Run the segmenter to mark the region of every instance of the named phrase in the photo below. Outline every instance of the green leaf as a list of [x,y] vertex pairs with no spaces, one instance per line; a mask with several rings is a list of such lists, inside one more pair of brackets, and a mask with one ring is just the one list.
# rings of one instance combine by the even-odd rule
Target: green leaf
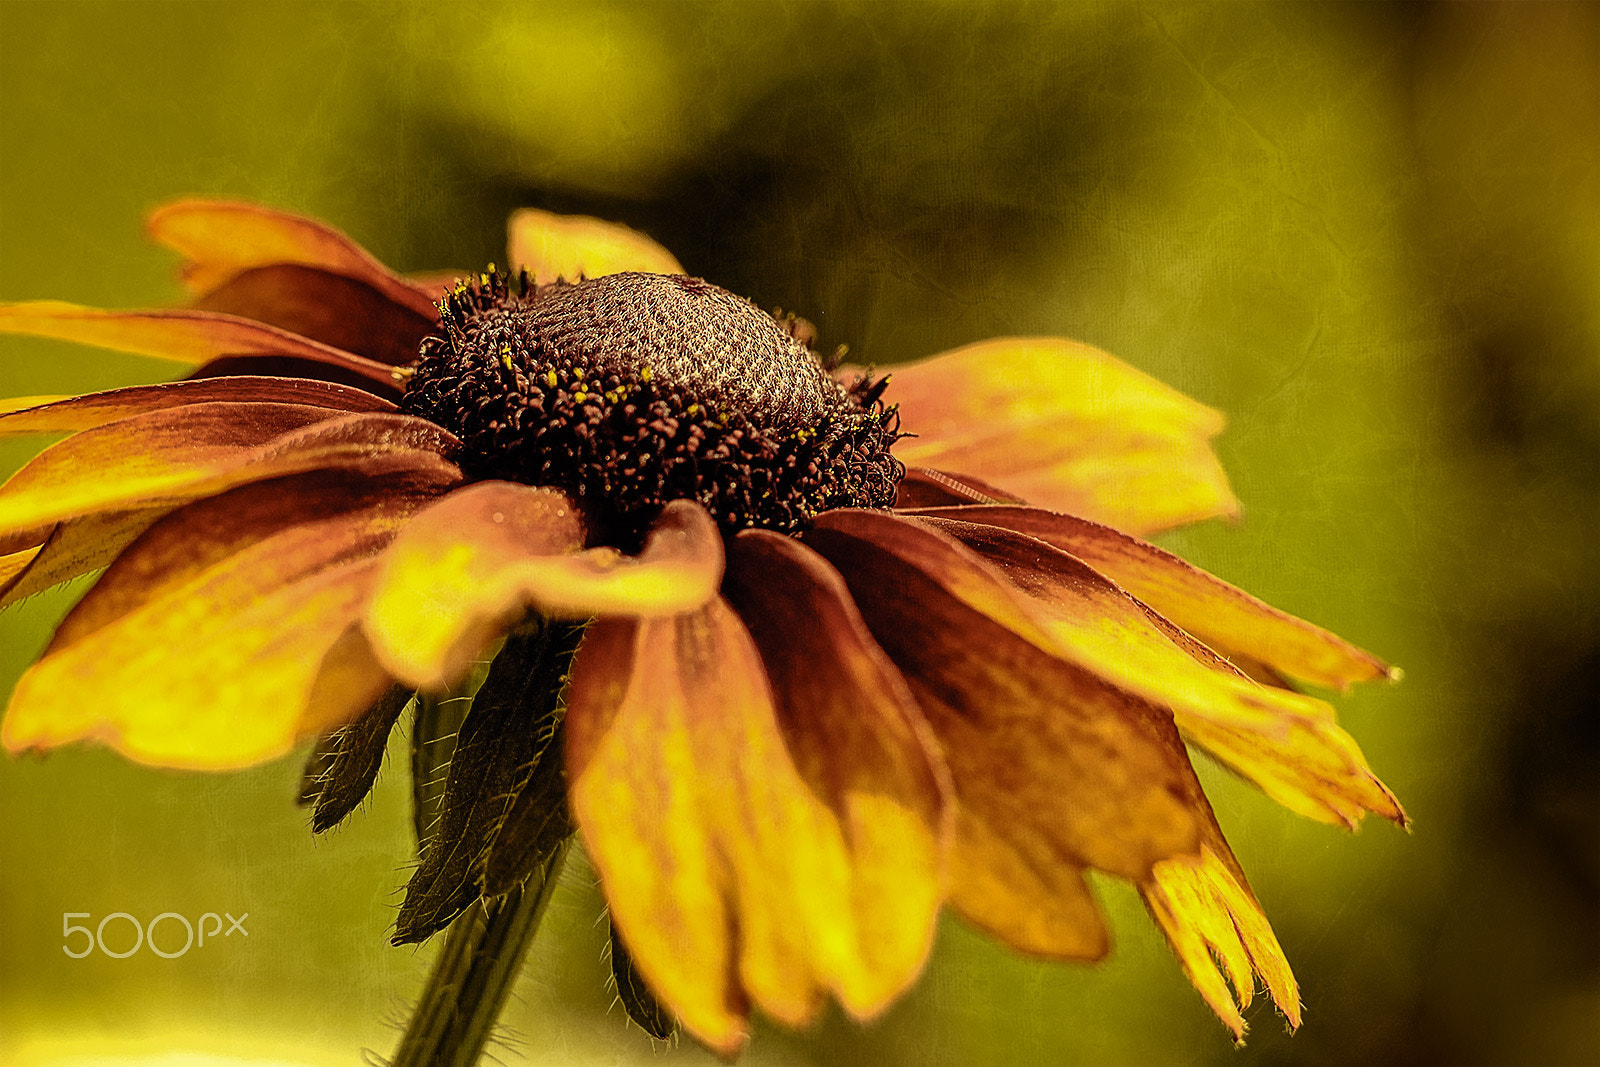
[[657,1001],[635,969],[614,922],[610,922],[610,950],[612,971],[616,984],[618,996],[628,1016],[654,1039],[669,1040],[676,1031],[676,1022]]
[[425,853],[438,825],[449,767],[459,733],[474,695],[481,688],[493,657],[479,664],[459,689],[441,697],[418,692],[411,738],[413,820],[419,858]]
[[513,803],[551,741],[560,718],[560,693],[576,642],[577,627],[546,625],[531,633],[511,635],[497,655],[460,728],[449,763],[435,836],[423,849],[420,865],[407,885],[393,940],[396,944],[420,941],[437,931],[479,897],[483,861]]
[[517,792],[488,852],[483,873],[483,891],[486,896],[497,896],[508,892],[542,867],[543,863],[574,830],[566,804],[566,773],[560,726],[534,765],[526,781]]
[[412,698],[411,691],[395,685],[358,719],[331,732],[320,740],[308,761],[303,775],[299,804],[313,806],[312,827],[314,832],[321,833],[341,823],[369,794],[381,766],[391,731],[402,710]]

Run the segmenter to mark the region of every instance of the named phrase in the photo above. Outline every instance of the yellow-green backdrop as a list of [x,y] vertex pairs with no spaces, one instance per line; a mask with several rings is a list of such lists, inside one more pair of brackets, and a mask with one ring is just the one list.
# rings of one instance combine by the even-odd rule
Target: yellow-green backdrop
[[[0,3],[0,299],[57,298],[117,307],[177,300],[171,257],[141,240],[141,213],[181,194],[241,197],[329,218],[402,270],[500,261],[504,214],[524,203],[621,219],[662,239],[694,273],[816,320],[825,342],[884,365],[1000,333],[1065,334],[1103,346],[1231,415],[1220,448],[1246,507],[1243,525],[1210,524],[1166,539],[1197,562],[1402,664],[1406,682],[1340,699],[1343,719],[1416,819],[1412,836],[1375,823],[1354,836],[1295,818],[1211,766],[1201,771],[1305,988],[1306,1024],[1294,1038],[1259,1004],[1249,1047],[1234,1052],[1126,889],[1101,886],[1115,925],[1115,957],[1090,969],[1030,963],[949,921],[922,984],[873,1027],[830,1018],[809,1034],[758,1027],[750,1064],[1547,1063],[1600,1060],[1600,735],[1600,553],[1600,7],[1585,5],[778,3]],[[210,778],[151,771],[89,748],[0,766],[0,1063],[356,1062],[361,1047],[387,1052],[431,951],[385,947],[408,843],[405,787],[394,767],[348,827],[313,842],[293,804],[296,761]],[[598,893],[582,865],[568,873],[507,1017],[501,1061],[560,1065],[713,1061],[692,1045],[654,1052],[605,991]],[[249,912],[248,931],[177,958],[69,959],[62,951],[62,914]],[[162,366],[63,345],[8,339],[0,347],[0,394],[75,393],[152,379]],[[0,615],[0,694],[8,691],[82,584]],[[14,469],[37,443],[8,443],[0,467]]]

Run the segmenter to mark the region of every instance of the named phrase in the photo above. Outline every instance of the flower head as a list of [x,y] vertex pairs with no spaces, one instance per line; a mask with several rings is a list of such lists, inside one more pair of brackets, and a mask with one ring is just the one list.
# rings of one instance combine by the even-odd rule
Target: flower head
[[629,1012],[654,1034],[674,1020],[724,1054],[743,1044],[752,1005],[792,1025],[808,1022],[831,996],[858,1019],[880,1013],[922,970],[943,905],[1024,952],[1052,958],[1096,960],[1109,944],[1085,871],[1132,880],[1204,998],[1238,1036],[1258,976],[1293,1027],[1300,1019],[1295,980],[1197,781],[1186,746],[1198,746],[1296,812],[1353,828],[1365,812],[1406,820],[1325,703],[1294,684],[1341,687],[1394,673],[1378,659],[1183,562],[1137,536],[1234,508],[1209,444],[1221,417],[1090,347],[1052,339],[989,340],[878,376],[819,358],[812,329],[691,276],[649,239],[618,226],[523,211],[512,220],[512,275],[405,279],[320,223],[247,205],[185,201],[155,213],[151,232],[186,255],[190,308],[115,313],[50,302],[0,306],[0,330],[99,344],[187,364],[182,380],[77,397],[10,401],[0,434],[67,433],[0,488],[0,605],[110,564],[15,690],[3,732],[13,752],[92,738],[151,765],[220,770],[274,758],[317,738],[303,793],[319,830],[342,820],[370,788],[392,725],[412,707],[420,864],[407,890],[396,939],[426,938],[478,900],[514,892],[576,828],[599,872],[614,926],[614,968]]

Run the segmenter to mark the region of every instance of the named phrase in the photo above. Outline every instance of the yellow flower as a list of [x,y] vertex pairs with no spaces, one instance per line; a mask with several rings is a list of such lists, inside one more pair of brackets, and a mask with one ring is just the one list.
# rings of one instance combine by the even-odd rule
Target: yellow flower
[[1026,953],[1058,959],[1099,959],[1108,939],[1083,873],[1091,868],[1135,882],[1201,994],[1237,1036],[1259,975],[1292,1027],[1300,1021],[1296,982],[1193,773],[1184,742],[1197,745],[1298,813],[1353,828],[1365,812],[1406,819],[1326,704],[1290,682],[1339,687],[1393,673],[1378,659],[1187,564],[1136,536],[1234,510],[1210,444],[1222,417],[1088,346],[1049,338],[990,340],[896,369],[888,382],[817,359],[804,320],[778,319],[683,271],[667,251],[625,227],[528,211],[511,220],[511,260],[527,277],[403,278],[321,223],[237,203],[181,202],[154,213],[151,233],[186,256],[191,308],[118,313],[49,302],[0,306],[0,328],[158,356],[192,367],[181,381],[81,396],[10,401],[0,434],[67,433],[0,488],[0,605],[110,564],[15,690],[3,731],[13,752],[95,739],[149,765],[222,770],[271,759],[322,736],[307,790],[324,825],[356,806],[408,696],[455,693],[505,639],[458,745],[457,776],[493,793],[494,812],[444,810],[436,840],[465,859],[424,861],[400,933],[426,937],[480,894],[503,892],[576,823],[637,976],[693,1036],[726,1055],[743,1045],[751,1005],[790,1025],[812,1021],[830,995],[861,1020],[880,1013],[922,970],[943,905]]

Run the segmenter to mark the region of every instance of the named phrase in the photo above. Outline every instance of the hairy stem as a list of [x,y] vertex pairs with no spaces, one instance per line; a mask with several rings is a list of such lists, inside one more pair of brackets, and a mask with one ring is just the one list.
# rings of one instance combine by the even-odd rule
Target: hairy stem
[[393,1067],[473,1067],[479,1060],[551,897],[570,844],[570,837],[526,881],[502,897],[479,900],[453,921],[422,996],[393,1059]]

